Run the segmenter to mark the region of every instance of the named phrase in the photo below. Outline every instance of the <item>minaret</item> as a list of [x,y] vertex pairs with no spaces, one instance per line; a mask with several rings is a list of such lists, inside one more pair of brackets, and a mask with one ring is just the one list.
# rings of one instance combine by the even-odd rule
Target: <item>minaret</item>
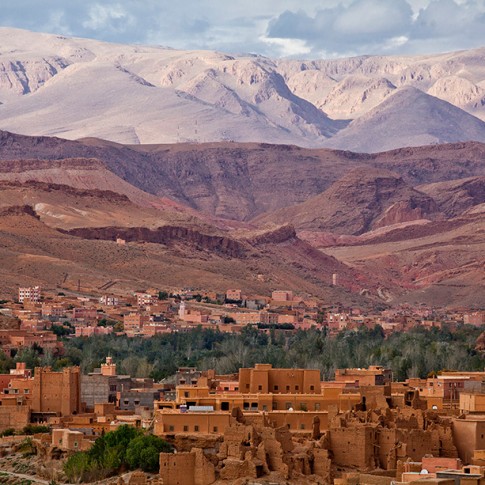
[[106,363],[102,364],[101,365],[101,374],[105,376],[116,376],[116,365],[113,361],[112,357],[108,356],[107,358],[106,356]]
[[180,319],[184,319],[184,318],[186,314],[186,310],[185,303],[183,300],[180,304],[179,310],[178,313]]

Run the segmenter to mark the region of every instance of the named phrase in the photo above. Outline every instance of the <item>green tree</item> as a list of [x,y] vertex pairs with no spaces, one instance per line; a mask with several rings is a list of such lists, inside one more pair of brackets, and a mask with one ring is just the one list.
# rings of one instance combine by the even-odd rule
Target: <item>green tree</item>
[[163,439],[153,435],[146,435],[144,436],[140,436],[131,441],[126,452],[126,460],[131,470],[132,469],[140,468],[144,471],[149,472],[159,472],[159,456],[161,452],[173,452],[173,447]]
[[92,468],[88,454],[84,452],[78,452],[68,458],[64,464],[63,469],[68,479],[72,483],[78,483],[85,480],[87,478],[87,474]]

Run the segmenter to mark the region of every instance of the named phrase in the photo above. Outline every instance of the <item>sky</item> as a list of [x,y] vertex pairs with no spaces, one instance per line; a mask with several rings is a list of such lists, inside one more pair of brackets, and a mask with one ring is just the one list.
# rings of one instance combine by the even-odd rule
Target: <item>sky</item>
[[0,13],[0,26],[10,27],[124,43],[161,45],[181,49],[206,49],[234,53],[253,53],[273,57],[287,57],[305,59],[343,57],[355,55],[423,54],[450,51],[485,46],[485,0],[208,0],[1,0]]

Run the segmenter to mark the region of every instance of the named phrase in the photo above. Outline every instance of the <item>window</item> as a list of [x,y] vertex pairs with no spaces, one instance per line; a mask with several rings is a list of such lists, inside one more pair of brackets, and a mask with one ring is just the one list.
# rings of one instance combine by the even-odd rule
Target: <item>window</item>
[[267,405],[263,405],[262,408],[263,411],[267,411]]
[[314,391],[315,389],[314,385],[311,385],[310,388],[311,391]]
[[262,390],[262,385],[258,385],[258,390],[262,391],[260,390]]
[[186,432],[188,432],[189,429],[187,425],[184,425],[183,427],[183,431]]
[[275,391],[279,390],[279,389],[278,385],[274,385],[274,389]]
[[169,431],[173,432],[174,430],[174,426],[172,425],[169,426]]
[[290,391],[290,387],[288,384],[286,387],[286,391]]
[[221,410],[224,411],[228,411],[229,409],[229,402],[221,402]]
[[299,390],[299,386],[297,385],[295,385],[295,391],[298,391]]
[[135,399],[134,402],[135,405],[139,405],[140,403],[140,399]]
[[213,432],[216,433],[218,432],[218,427],[216,426],[213,427]]
[[288,409],[292,408],[292,403],[290,402],[286,402],[288,403],[285,403],[286,410],[290,410]]
[[189,396],[189,392],[187,391],[184,392],[184,397],[188,398]]
[[224,387],[224,391],[229,391],[229,387],[225,386],[227,387]]
[[199,431],[199,426],[197,425],[194,426],[194,431],[197,432]]
[[24,394],[29,394],[30,392],[30,390],[28,389],[24,389]]
[[315,407],[314,405],[315,412],[316,411],[320,410],[320,403],[315,403]]
[[301,423],[303,424],[300,424],[300,429],[303,430],[305,429],[305,424]]

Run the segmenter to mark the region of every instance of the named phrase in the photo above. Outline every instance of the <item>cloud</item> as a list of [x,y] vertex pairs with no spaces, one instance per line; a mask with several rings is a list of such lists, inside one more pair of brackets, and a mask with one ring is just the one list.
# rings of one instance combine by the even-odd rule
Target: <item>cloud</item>
[[265,38],[268,43],[278,39],[303,41],[312,55],[351,55],[389,53],[413,53],[424,52],[428,49],[435,51],[474,47],[485,44],[485,0],[433,0],[426,2],[422,0],[353,0],[346,4],[342,3],[330,8],[316,10],[312,16],[304,10],[286,11],[270,21]]
[[271,56],[313,57],[361,54],[409,53],[450,50],[477,46],[485,43],[485,0],[246,0],[242,2],[230,2],[223,0],[71,0],[3,0],[0,12],[0,25],[126,43],[151,43],[186,49],[211,49],[232,52],[251,52]]
[[135,21],[134,17],[127,12],[124,7],[119,4],[104,5],[97,3],[89,7],[88,14],[88,18],[82,22],[82,26],[86,29],[94,31],[107,30],[118,32],[126,32]]

